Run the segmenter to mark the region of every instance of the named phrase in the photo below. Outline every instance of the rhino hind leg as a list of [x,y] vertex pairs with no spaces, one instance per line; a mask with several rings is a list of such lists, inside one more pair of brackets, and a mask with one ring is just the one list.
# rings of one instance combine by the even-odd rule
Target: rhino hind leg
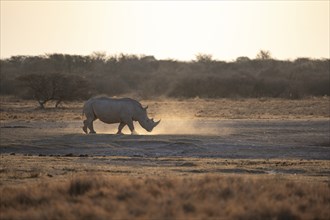
[[88,133],[87,128],[88,128],[90,132],[89,133],[91,134],[96,133],[93,127],[93,120],[94,122],[97,118],[93,115],[95,114],[87,114],[86,117],[87,119],[83,121],[84,125],[82,129],[83,129],[83,130],[86,134]]
[[96,133],[93,127],[93,122],[95,119],[93,121],[92,119],[88,125],[88,127],[90,131],[89,133],[91,134],[95,134]]
[[84,120],[83,122],[84,126],[82,127],[83,131],[87,134],[88,133],[87,128],[87,123],[88,125],[87,120]]

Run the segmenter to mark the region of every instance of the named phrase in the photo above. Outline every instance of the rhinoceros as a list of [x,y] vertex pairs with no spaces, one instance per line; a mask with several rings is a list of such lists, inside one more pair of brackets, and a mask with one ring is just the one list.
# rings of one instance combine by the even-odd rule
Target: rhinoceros
[[122,134],[122,130],[126,125],[130,128],[131,134],[137,134],[134,128],[133,121],[138,121],[141,126],[150,133],[160,122],[160,120],[155,123],[153,119],[149,119],[147,115],[147,111],[148,106],[144,107],[137,101],[130,98],[122,98],[118,99],[106,97],[96,97],[88,100],[84,105],[83,109],[83,113],[86,117],[86,120],[83,121],[84,126],[82,127],[83,131],[87,134],[88,133],[87,128],[89,129],[90,133],[96,133],[93,127],[93,122],[97,119],[103,122],[108,124],[119,123],[118,131],[117,134]]

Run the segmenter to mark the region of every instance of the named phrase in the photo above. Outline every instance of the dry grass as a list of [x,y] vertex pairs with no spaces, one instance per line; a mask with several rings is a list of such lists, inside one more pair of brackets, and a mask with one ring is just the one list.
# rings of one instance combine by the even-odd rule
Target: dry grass
[[[328,219],[330,215],[330,206],[329,161],[314,160],[254,160],[207,158],[149,158],[115,157],[58,157],[36,156],[2,155],[1,160],[0,180],[1,212],[0,219],[132,219]],[[283,172],[278,173],[268,171]]]
[[[301,119],[330,118],[329,96],[323,98],[313,98],[298,100],[276,99],[200,99],[175,100],[171,99],[157,100],[144,100],[141,104],[151,106],[148,110],[151,117],[160,118],[170,118],[174,116],[181,118],[195,118],[230,119]],[[83,102],[73,102],[65,103],[58,109],[53,109],[54,103],[49,103],[46,109],[38,109],[37,101],[16,99],[11,97],[0,96],[0,121],[9,120],[22,120],[26,121],[43,120],[51,121],[68,120],[81,120]]]
[[72,177],[71,179],[62,182],[36,183],[25,186],[5,187],[1,189],[1,219],[111,219],[329,219],[330,215],[329,203],[330,197],[329,184],[321,182],[313,183],[303,183],[282,179],[246,176],[245,177],[206,175],[190,177],[176,177],[172,176],[162,177],[127,177],[113,176],[109,177],[103,176],[84,175]]

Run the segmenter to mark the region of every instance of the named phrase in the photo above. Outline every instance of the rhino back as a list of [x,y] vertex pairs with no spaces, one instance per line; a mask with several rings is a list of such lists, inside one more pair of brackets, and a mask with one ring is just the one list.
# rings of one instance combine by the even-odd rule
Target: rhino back
[[142,108],[141,104],[138,102],[132,99],[127,98],[119,99],[114,99],[105,97],[101,97],[101,98],[94,99],[91,103],[95,116],[105,123],[117,123],[121,122],[124,118],[136,118],[139,113],[139,109]]

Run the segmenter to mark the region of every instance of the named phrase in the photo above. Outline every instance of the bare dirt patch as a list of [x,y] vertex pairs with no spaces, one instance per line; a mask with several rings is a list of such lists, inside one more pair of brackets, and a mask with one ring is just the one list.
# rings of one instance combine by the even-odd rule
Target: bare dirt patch
[[128,156],[151,157],[167,157],[171,156],[182,157],[199,157],[267,159],[275,158],[290,159],[330,159],[329,122],[326,120],[252,120],[185,120],[177,121],[164,119],[162,123],[150,134],[138,127],[137,130],[141,135],[114,135],[117,126],[96,123],[95,129],[100,134],[92,135],[84,135],[81,129],[82,121],[50,122],[45,121],[31,122],[10,122],[2,124],[0,136],[1,140],[1,153],[13,153],[39,155],[64,155],[71,154],[78,156],[82,154],[92,156]]

